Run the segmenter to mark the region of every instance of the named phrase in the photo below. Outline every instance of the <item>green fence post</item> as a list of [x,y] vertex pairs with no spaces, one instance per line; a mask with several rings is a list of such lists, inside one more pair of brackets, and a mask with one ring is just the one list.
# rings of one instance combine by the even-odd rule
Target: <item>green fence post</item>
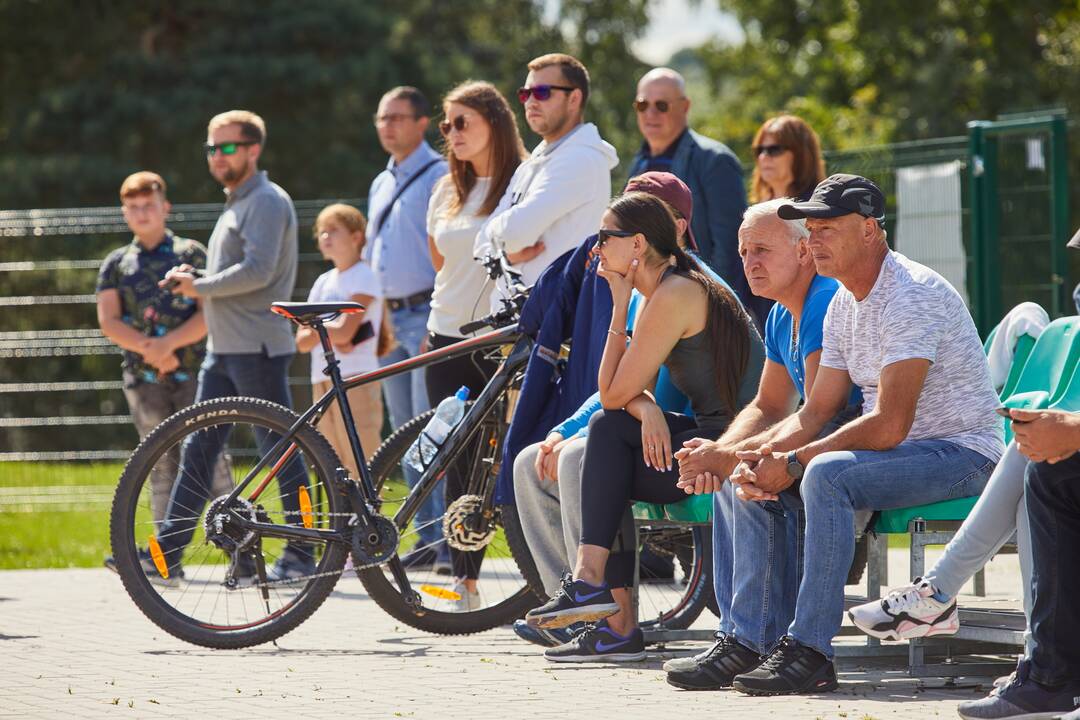
[[1055,287],[1052,297],[1053,308],[1051,312],[1053,317],[1071,314],[1066,278],[1067,274],[1066,245],[1071,233],[1069,225],[1069,202],[1067,136],[1066,118],[1059,114],[1053,117],[1051,123],[1051,148],[1050,159],[1051,181],[1051,254],[1052,274],[1051,281]]

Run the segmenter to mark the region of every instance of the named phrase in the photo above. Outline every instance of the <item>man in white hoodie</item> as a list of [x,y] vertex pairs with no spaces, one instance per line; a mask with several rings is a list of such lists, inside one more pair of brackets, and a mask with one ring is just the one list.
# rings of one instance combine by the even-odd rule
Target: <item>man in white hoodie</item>
[[589,91],[588,71],[581,62],[568,55],[555,53],[541,56],[530,62],[525,86],[518,90],[519,100],[524,104],[527,123],[542,139],[529,158],[518,167],[498,206],[480,230],[475,241],[475,255],[480,258],[488,251],[505,249],[511,262],[522,272],[525,284],[531,286],[546,267],[562,254],[596,232],[610,195],[610,171],[619,163],[615,149],[601,138],[595,124],[582,122]]

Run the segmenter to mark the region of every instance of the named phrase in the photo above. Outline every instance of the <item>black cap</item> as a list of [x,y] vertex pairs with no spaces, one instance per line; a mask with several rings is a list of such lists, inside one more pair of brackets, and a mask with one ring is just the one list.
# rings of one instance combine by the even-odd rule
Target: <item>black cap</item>
[[829,218],[855,213],[874,219],[883,225],[885,214],[885,204],[884,195],[875,183],[861,176],[846,174],[835,174],[818,183],[809,201],[784,204],[778,208],[777,214],[780,218],[788,220],[807,218]]
[[1080,228],[1077,231],[1068,242],[1067,245],[1068,248],[1076,249],[1080,249]]

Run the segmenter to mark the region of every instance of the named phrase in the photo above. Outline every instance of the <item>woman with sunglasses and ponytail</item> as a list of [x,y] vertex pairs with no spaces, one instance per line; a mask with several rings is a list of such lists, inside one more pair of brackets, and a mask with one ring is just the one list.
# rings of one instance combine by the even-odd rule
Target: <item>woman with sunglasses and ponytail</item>
[[[736,414],[755,396],[764,360],[763,342],[733,294],[708,276],[677,242],[677,223],[668,205],[655,196],[632,191],[613,200],[603,217],[597,245],[601,259],[600,273],[609,283],[614,307],[597,381],[604,410],[591,419],[581,478],[582,534],[573,574],[549,602],[525,615],[530,624],[554,629],[577,622],[603,620],[569,642],[544,653],[550,661],[573,662],[588,658],[616,661],[644,658],[643,639],[632,608],[635,555],[609,552],[628,504],[635,501],[667,504],[686,497],[677,486],[678,468],[672,452],[693,437],[719,437]],[[667,366],[672,383],[688,398],[694,417],[660,410],[651,391],[661,365]],[[626,334],[627,309],[633,289],[646,298],[629,343]]]
[[[449,172],[434,188],[428,211],[427,222],[429,246],[436,275],[428,324],[427,349],[436,349],[456,343],[464,337],[459,328],[488,313],[492,286],[482,266],[474,260],[474,242],[479,228],[495,208],[526,153],[513,114],[506,100],[491,83],[468,81],[450,90],[443,102],[445,118],[438,127],[444,139]],[[477,354],[429,366],[426,372],[427,390],[432,407],[465,385],[475,399],[495,370],[494,365]],[[483,553],[449,550],[459,599],[454,601],[456,610],[469,611],[481,608],[477,580]],[[464,492],[462,472],[451,470],[446,477],[446,501],[447,507]]]
[[825,178],[825,166],[817,133],[802,119],[793,115],[782,115],[766,120],[755,135],[752,147],[755,162],[750,191],[751,204],[778,198],[792,197],[799,201],[807,201],[817,184]]

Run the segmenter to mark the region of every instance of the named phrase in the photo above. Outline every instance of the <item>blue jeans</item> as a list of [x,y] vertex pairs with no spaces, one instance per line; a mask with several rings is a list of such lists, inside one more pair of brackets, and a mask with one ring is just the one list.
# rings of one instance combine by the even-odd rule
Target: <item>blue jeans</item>
[[1080,454],[1075,454],[1056,464],[1029,462],[1026,471],[1025,485],[1026,507],[1030,526],[1033,562],[1032,592],[1033,603],[1029,621],[1032,637],[1030,678],[1050,687],[1080,680],[1080,605],[1076,602],[1080,589],[1080,575],[1077,571],[1077,556],[1080,552]]
[[729,634],[734,635],[741,644],[763,655],[770,653],[795,616],[796,597],[802,572],[804,519],[802,503],[794,493],[783,492],[778,501],[756,502],[734,499],[732,532],[735,539],[730,591]]
[[800,489],[806,512],[806,523],[804,572],[799,589],[795,617],[787,632],[799,642],[832,658],[832,639],[838,632],[842,621],[845,580],[854,555],[854,511],[859,510],[883,510],[907,507],[980,494],[994,469],[995,462],[977,452],[945,440],[909,440],[888,451],[835,451],[818,455],[807,465]]
[[[209,497],[212,470],[228,439],[229,428],[220,426],[215,430],[200,431],[189,436],[181,449],[180,466],[171,494],[165,521],[159,529],[157,538],[171,565],[180,560],[183,550],[191,540],[197,521]],[[210,354],[206,356],[199,374],[195,402],[235,396],[262,398],[291,409],[291,397],[288,385],[288,370],[293,354],[269,357],[262,353],[240,354]],[[285,523],[300,524],[298,489],[302,485],[307,486],[306,472],[301,457],[296,456],[279,472],[278,477]],[[255,431],[260,452],[267,453],[280,437],[274,433]],[[309,554],[308,544],[290,543],[290,549],[299,554]]]
[[712,542],[713,564],[713,576],[714,592],[720,614],[720,622],[719,629],[722,633],[731,634],[733,630],[730,613],[732,596],[733,554],[733,521],[734,503],[738,502],[734,496],[731,482],[725,482],[720,490],[713,494]]
[[[425,368],[393,376],[382,381],[383,392],[393,430],[400,428],[411,419],[430,409],[425,378]],[[380,365],[385,366],[420,354],[420,345],[427,332],[427,323],[430,310],[429,302],[419,305],[395,310],[389,314],[398,345],[393,351],[380,359]],[[428,496],[416,513],[414,524],[418,529],[419,545],[424,546],[434,545],[442,540],[442,524],[441,519],[445,512],[445,502],[443,485],[441,481]],[[402,467],[404,477],[410,490],[419,482],[420,474],[403,460]],[[438,548],[444,553],[446,548]]]

